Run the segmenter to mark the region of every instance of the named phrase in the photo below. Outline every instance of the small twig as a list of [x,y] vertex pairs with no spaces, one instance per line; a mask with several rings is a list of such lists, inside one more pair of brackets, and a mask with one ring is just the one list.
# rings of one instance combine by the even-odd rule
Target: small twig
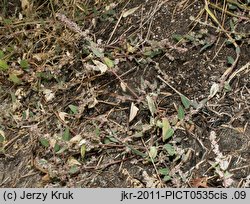
[[[120,78],[126,75],[131,72],[138,67],[136,66],[134,66],[134,67],[130,69],[124,73],[119,76]],[[110,84],[116,80],[118,79],[113,79],[107,83],[103,85],[98,89],[102,89],[101,90],[103,89]]]
[[91,169],[98,170],[103,170],[108,167],[112,165],[120,163],[126,161],[135,157],[136,156],[131,156],[133,157],[130,157],[123,159],[115,161],[102,165],[98,166],[99,167],[95,166],[86,166],[82,168],[85,170],[93,170]]
[[158,74],[157,78],[158,78],[167,85],[174,91],[179,95],[180,95],[180,96],[184,94],[181,93],[171,85],[160,76]]
[[149,156],[154,168],[155,169],[158,180],[160,181],[161,187],[164,187],[162,179],[160,177],[158,169],[157,169],[154,161],[150,154],[148,149],[143,139],[141,137],[141,140],[143,144],[143,145],[145,148]]
[[140,25],[137,29],[137,30],[131,33],[128,37],[129,38],[135,34],[139,30],[150,21],[151,21],[151,20],[155,15],[158,10],[161,9],[164,4],[170,0],[165,0],[163,1],[159,3],[158,4],[158,0],[156,4],[158,6],[154,7],[154,8],[152,12],[148,18],[141,24]]
[[229,84],[233,78],[238,74],[246,69],[248,69],[250,66],[250,62],[249,62],[246,64],[238,70],[232,73],[228,80],[227,81]]
[[[4,145],[3,149],[6,150],[13,144],[11,143],[14,143],[18,138],[22,136],[23,135],[18,134],[20,135],[18,135],[10,140]],[[25,136],[27,136],[26,134]]]
[[231,66],[232,67],[230,67],[224,72],[219,81],[220,81],[220,90],[223,89],[225,82],[229,76],[230,76],[237,64],[239,59],[239,55],[237,52],[237,56],[234,62]]
[[250,166],[250,165],[244,165],[246,166],[239,167],[232,169],[228,170],[231,172],[236,171],[238,171],[245,168],[249,168]]
[[53,112],[56,116],[58,119],[63,125],[64,126],[69,129],[69,130],[73,135],[77,135],[77,133],[71,128],[62,120],[57,112],[53,110]]
[[126,84],[115,71],[111,70],[111,71],[120,81],[120,82],[124,83],[127,89],[138,99],[141,98],[127,85]]
[[[118,26],[123,16],[124,12],[124,10],[121,12],[121,14],[112,32],[106,44],[109,44]],[[130,1],[131,0],[129,0],[123,8],[124,9],[125,9],[128,4]]]

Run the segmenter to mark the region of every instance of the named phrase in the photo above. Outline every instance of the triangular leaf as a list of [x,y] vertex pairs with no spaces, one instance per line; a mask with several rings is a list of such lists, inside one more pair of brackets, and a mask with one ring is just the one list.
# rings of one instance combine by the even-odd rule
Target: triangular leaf
[[130,122],[136,117],[137,113],[139,110],[132,101],[130,109],[129,122]]

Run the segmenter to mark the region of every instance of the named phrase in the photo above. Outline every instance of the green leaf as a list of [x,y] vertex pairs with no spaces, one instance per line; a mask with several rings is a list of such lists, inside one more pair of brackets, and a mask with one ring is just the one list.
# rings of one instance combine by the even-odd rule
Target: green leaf
[[195,42],[197,40],[192,36],[187,34],[187,35],[184,36],[186,40],[190,41],[191,42]]
[[236,10],[237,8],[238,7],[232,4],[229,4],[228,8],[231,10]]
[[78,172],[79,171],[79,167],[76,165],[72,165],[74,166],[71,166],[69,170],[69,174],[74,174]]
[[5,138],[4,135],[0,134],[0,143],[4,143],[5,142]]
[[108,58],[106,57],[105,56],[103,60],[104,62],[109,68],[113,68],[114,66],[114,62]]
[[149,50],[144,52],[143,54],[148,57],[153,58],[158,55],[162,53],[162,50],[158,49],[154,49],[156,50]]
[[56,154],[60,154],[64,152],[67,148],[65,147],[61,147],[63,148],[59,147],[61,148],[56,152]]
[[152,146],[151,148],[150,146],[149,155],[151,159],[155,159],[157,155],[157,148],[154,146]]
[[58,143],[57,142],[54,146],[54,151],[57,152],[59,151],[61,147],[60,147]]
[[188,109],[190,107],[190,103],[191,104],[189,99],[183,95],[181,95],[181,99],[182,103],[183,104],[185,109]]
[[13,82],[15,84],[21,84],[22,83],[21,79],[20,79],[14,74],[10,74],[9,76],[9,80]]
[[6,61],[0,59],[0,70],[4,71],[8,70],[9,67]]
[[105,137],[103,142],[104,144],[108,144],[112,143],[109,138],[106,137],[106,139]]
[[4,56],[4,53],[1,49],[0,51],[0,58],[1,60]]
[[96,57],[101,58],[101,59],[104,58],[104,54],[100,48],[95,47],[96,45],[96,44],[92,42],[90,48],[93,53]]
[[173,136],[174,134],[174,130],[171,128],[169,128],[166,133],[165,137],[165,141],[166,140]]
[[20,66],[24,69],[25,69],[29,68],[29,64],[27,60],[24,59],[20,61]]
[[232,32],[236,31],[235,30],[235,25],[232,19],[231,18],[229,22],[231,31]]
[[0,134],[0,143],[3,143],[5,141],[5,137],[4,136]]
[[182,40],[183,38],[183,36],[179,34],[174,34],[173,36],[172,34],[172,38],[176,41],[178,42]]
[[[4,143],[6,140],[4,131],[0,129],[0,143]],[[1,145],[0,144],[0,146],[1,146]]]
[[156,121],[156,126],[159,128],[163,128],[163,123],[159,120]]
[[172,179],[171,176],[167,175],[165,177],[164,175],[163,181],[165,181],[166,182],[171,180]]
[[46,148],[50,146],[49,141],[48,140],[44,138],[40,138],[39,140],[42,145],[42,146],[46,147]]
[[69,128],[66,128],[62,136],[62,139],[65,141],[69,141],[70,139],[70,133]]
[[201,53],[202,52],[208,48],[210,48],[214,43],[213,42],[211,43],[207,42],[200,50],[199,52]]
[[167,118],[163,118],[162,121],[162,138],[163,142],[165,141],[173,135],[173,130],[170,126],[169,122]]
[[172,156],[176,154],[174,147],[170,144],[165,144],[163,147],[168,153],[171,157]]
[[76,114],[78,113],[78,107],[73,105],[70,105],[68,106],[73,113]]
[[164,176],[169,175],[170,170],[167,168],[162,168],[158,170],[161,175],[166,175]]
[[12,19],[3,19],[3,23],[6,25],[10,25],[14,23],[13,22]]
[[185,116],[185,113],[183,107],[180,105],[178,109],[178,118],[179,120],[183,120]]
[[80,154],[81,152],[81,158],[84,159],[85,158],[86,150],[86,146],[84,143],[81,147]]
[[231,65],[234,63],[234,59],[230,56],[227,56],[227,62],[230,66]]
[[130,148],[133,153],[142,157],[147,157],[145,156],[147,155],[142,152],[136,149],[131,146],[128,145],[127,148],[128,146],[129,150]]
[[108,138],[111,142],[118,143],[118,140],[113,137],[109,136],[108,137]]
[[232,90],[232,89],[229,83],[227,82],[224,83],[224,88],[226,92],[228,92]]
[[93,125],[95,126],[95,132],[94,130],[95,136],[99,137],[101,133],[100,129],[93,121]]

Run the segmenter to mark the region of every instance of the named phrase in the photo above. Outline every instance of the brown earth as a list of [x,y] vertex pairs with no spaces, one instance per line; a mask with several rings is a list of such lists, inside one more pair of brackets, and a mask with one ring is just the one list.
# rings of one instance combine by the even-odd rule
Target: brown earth
[[[86,71],[87,54],[83,52],[86,46],[84,38],[63,27],[58,20],[53,20],[51,13],[42,15],[42,10],[50,6],[44,4],[37,10],[39,18],[45,18],[47,25],[41,36],[41,44],[36,43],[37,47],[30,50],[24,44],[32,41],[28,34],[21,48],[33,62],[30,72],[23,76],[25,83],[13,86],[4,75],[0,75],[0,94],[1,106],[0,127],[5,133],[7,143],[4,153],[0,153],[0,187],[174,187],[245,187],[249,184],[250,164],[250,131],[249,122],[250,76],[249,67],[238,73],[231,81],[231,90],[220,92],[195,113],[194,108],[187,109],[184,123],[174,123],[181,100],[177,91],[194,101],[200,102],[208,97],[212,84],[217,82],[229,66],[227,62],[227,56],[237,57],[233,46],[224,44],[227,38],[210,26],[199,24],[193,28],[194,24],[190,19],[191,15],[195,18],[204,6],[202,2],[196,1],[187,6],[179,1],[133,0],[126,2],[122,1],[114,9],[114,14],[101,15],[101,2],[97,14],[91,12],[82,17],[76,11],[74,20],[79,24],[83,21],[83,30],[88,29],[94,39],[101,42],[107,55],[120,61],[114,71],[109,71],[103,74]],[[161,129],[152,127],[143,132],[143,137],[134,137],[138,130],[150,124],[152,117],[145,97],[150,93],[158,107],[153,120],[168,118],[175,130],[175,134],[166,142],[173,146],[176,153],[172,156],[162,149],[164,144],[161,139]],[[45,135],[50,138],[63,133],[67,127],[72,137],[79,135],[86,140],[87,150],[83,162],[78,148],[71,144],[67,151],[57,154],[50,148],[46,148],[40,144],[39,139]],[[249,62],[249,38],[245,37],[239,42],[241,49],[240,59],[236,67],[237,71]],[[47,55],[52,59],[46,59],[43,63],[34,61],[31,53],[48,52],[58,46],[71,54],[62,56],[62,51],[58,48],[59,57]],[[1,24],[0,43],[2,48],[8,43],[21,36],[11,36],[7,27]],[[154,165],[149,159],[142,158],[134,149],[146,154],[153,145],[159,149]],[[69,104],[84,108],[81,113],[75,116],[70,114],[64,122],[58,113],[63,112],[70,113]],[[174,35],[186,35],[192,29],[193,41],[176,43]],[[9,6],[17,9],[8,11],[5,16],[10,17],[22,10],[16,1],[9,1]],[[139,108],[139,112],[132,122],[128,121],[132,101]],[[158,169],[169,167],[171,180],[165,182]],[[52,101],[46,101],[42,89],[51,89],[56,94]],[[57,76],[50,78],[49,74],[42,79],[35,78],[34,74],[38,68],[47,73]],[[249,20],[238,24],[240,32],[250,31]],[[120,18],[122,12],[139,6],[137,10],[127,17]],[[76,171],[72,172],[71,157],[79,162]],[[220,165],[212,166],[220,158],[227,167],[223,169]],[[20,119],[22,113],[29,110],[33,116]],[[34,34],[34,24],[23,28]],[[215,42],[203,52],[204,42]],[[15,94],[20,104],[14,103],[10,93]],[[129,52],[128,44],[134,48],[138,45],[136,52]],[[42,39],[46,33],[52,37],[47,41]],[[64,13],[63,9],[55,6],[57,13]],[[145,49],[153,50],[149,56],[145,55]],[[12,60],[22,56],[18,50]],[[216,137],[214,144],[211,137],[214,133]],[[205,15],[198,20],[205,22]],[[218,152],[212,144],[218,145]],[[126,91],[120,83],[125,83]],[[61,142],[60,146],[65,146],[65,142]],[[3,34],[4,28],[8,35]],[[18,107],[13,110],[14,104]],[[25,77],[31,77],[27,81]],[[164,80],[173,87],[167,85]],[[221,153],[222,157],[217,156]]]

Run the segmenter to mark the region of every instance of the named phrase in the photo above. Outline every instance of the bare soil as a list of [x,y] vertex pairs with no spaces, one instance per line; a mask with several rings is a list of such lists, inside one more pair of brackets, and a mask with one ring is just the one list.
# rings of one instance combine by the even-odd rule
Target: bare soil
[[[174,125],[175,133],[167,142],[175,148],[176,155],[169,156],[163,149],[164,143],[161,139],[161,131],[157,126],[144,131],[142,137],[134,137],[139,127],[149,123],[152,119],[146,100],[148,94],[155,93],[154,99],[157,109],[154,120],[166,118],[173,122],[177,115],[178,106],[182,105],[180,97],[176,90],[191,100],[199,102],[208,97],[212,84],[218,81],[229,66],[227,62],[228,56],[236,57],[234,47],[225,44],[226,38],[223,33],[219,34],[214,28],[199,24],[193,28],[194,24],[190,19],[191,16],[196,17],[204,5],[198,0],[188,6],[181,5],[179,1],[134,0],[127,2],[121,2],[114,9],[116,13],[108,17],[90,12],[84,18],[78,13],[67,17],[81,25],[83,30],[88,29],[96,41],[100,41],[107,53],[120,60],[114,72],[109,71],[104,74],[86,71],[85,63],[87,56],[83,51],[86,45],[83,38],[63,26],[59,21],[54,19],[51,13],[46,16],[42,16],[43,9],[50,8],[49,5],[41,5],[37,18],[43,18],[47,25],[40,33],[40,42],[34,42],[28,34],[8,33],[12,29],[1,23],[0,40],[1,47],[7,47],[7,42],[22,40],[22,45],[12,57],[12,62],[23,54],[19,52],[25,51],[31,65],[30,70],[22,75],[24,83],[20,85],[15,85],[6,79],[6,75],[0,73],[0,130],[4,130],[6,139],[5,150],[0,156],[0,187],[180,187],[227,187],[226,174],[231,174],[232,183],[228,187],[244,187],[249,186],[250,164],[250,108],[250,74],[249,67],[236,75],[231,82],[231,90],[220,92],[198,111],[194,113],[191,107],[186,114],[186,123]],[[69,129],[71,138],[79,134],[86,142],[86,153],[83,160],[78,148],[72,144],[67,144],[67,150],[58,155],[51,147],[46,148],[39,142],[42,137],[56,138],[56,135],[64,134],[65,128]],[[183,42],[177,43],[173,36],[177,34],[185,35],[192,30],[202,41],[215,41],[214,45],[201,52],[203,45],[197,42]],[[236,67],[238,70],[249,62],[249,37],[240,42],[241,52],[239,61]],[[216,143],[228,166],[224,169],[216,164],[218,156],[210,138],[212,134],[216,134]],[[151,146],[157,146],[158,150],[157,159],[154,164],[148,159],[142,157],[132,149],[147,154]],[[7,8],[16,8],[5,13],[6,18],[16,16],[22,10],[16,1],[9,1]],[[70,104],[82,107],[83,111],[75,116],[71,113],[62,121],[59,112],[70,113]],[[117,23],[122,11],[140,6],[135,12]],[[145,57],[145,48],[161,47],[160,52],[154,56]],[[132,102],[140,109],[134,119],[129,123],[130,108]],[[165,181],[158,169],[168,167],[171,180]],[[52,90],[55,95],[52,101],[46,101],[43,89]],[[32,24],[21,29],[22,32],[31,32],[33,36],[37,27]],[[250,30],[249,21],[238,24],[242,33]],[[128,43],[133,46],[137,41],[140,45],[134,53],[128,53]],[[43,52],[48,56],[37,62],[32,55]],[[46,74],[43,78],[38,78],[35,74],[38,70]],[[79,162],[75,171],[69,162]],[[33,50],[29,50],[28,43],[35,43]],[[22,115],[28,111],[33,115],[26,118]],[[51,48],[58,57],[49,54]],[[13,101],[13,93],[17,98],[18,103]],[[51,38],[44,37],[45,33],[50,33]],[[61,14],[64,9],[55,8]],[[122,85],[124,82],[127,86],[126,91]],[[175,90],[166,84],[163,80],[170,84]],[[199,20],[205,21],[205,16]],[[66,146],[61,141],[60,146]]]

